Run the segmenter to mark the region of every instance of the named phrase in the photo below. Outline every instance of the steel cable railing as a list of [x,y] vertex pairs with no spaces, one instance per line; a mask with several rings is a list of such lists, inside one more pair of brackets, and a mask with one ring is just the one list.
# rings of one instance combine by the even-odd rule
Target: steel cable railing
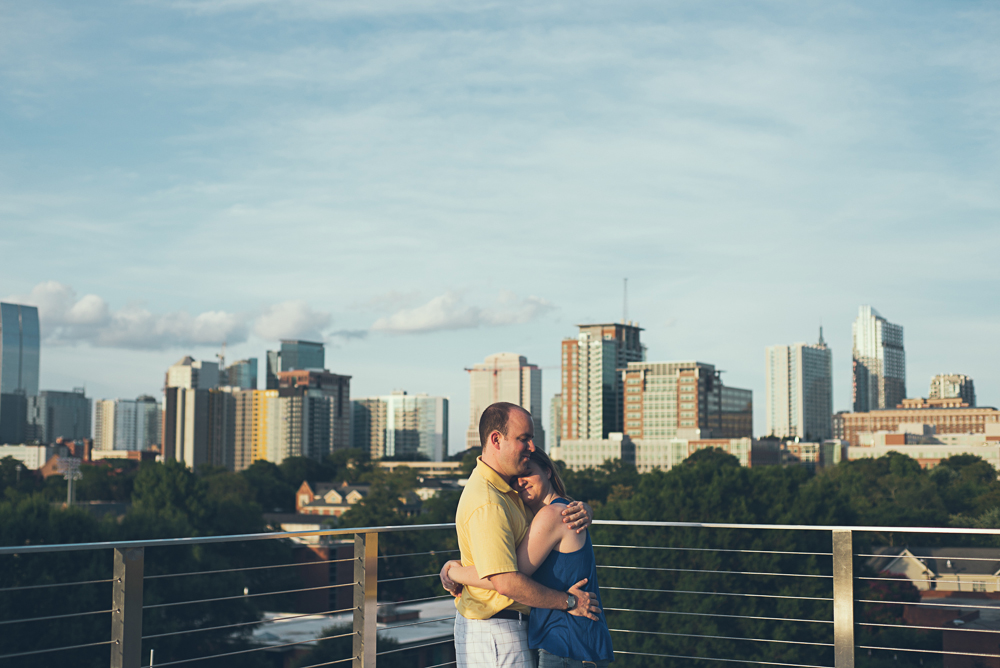
[[[977,611],[1000,610],[987,600],[921,598],[916,585],[963,586],[970,581],[953,577],[885,578],[872,563],[899,555],[880,553],[873,532],[931,534],[931,528],[824,527],[606,521],[593,523],[601,590],[621,668],[712,662],[809,668],[865,666],[864,653],[993,658],[1000,655],[941,643],[945,633],[971,639],[977,634],[1000,634],[986,619],[976,629],[920,623],[922,612],[937,610],[943,618],[968,619]],[[110,645],[112,668],[140,668],[139,657],[156,647],[155,667],[216,662],[261,652],[309,651],[302,668],[354,664],[360,668],[371,668],[379,657],[403,667],[412,655],[430,668],[454,665],[453,642],[444,615],[448,594],[438,594],[437,570],[455,549],[430,550],[403,532],[454,531],[453,524],[399,527],[371,527],[219,538],[218,544],[317,536],[354,538],[353,558],[331,550],[322,560],[261,565],[251,551],[237,550],[207,558],[157,561],[157,573],[144,574],[144,560],[161,548],[185,549],[214,544],[203,538],[80,545],[78,550],[114,549],[114,578],[43,584],[8,579],[0,599],[79,586],[112,584],[112,607],[78,613],[38,614],[21,619],[0,619],[0,629],[31,622],[77,625],[86,618],[112,617],[112,639],[73,643],[82,636],[0,654],[0,659],[15,660],[41,654],[97,650]],[[331,603],[350,595],[346,604],[314,608],[325,612],[298,612],[291,603],[306,595]],[[24,558],[43,552],[72,552],[72,546],[29,546],[0,549],[0,556],[18,553]],[[941,530],[942,535],[1000,536],[1000,530]],[[933,557],[939,561],[1000,562],[999,556]],[[187,567],[183,572],[161,572],[175,562]],[[385,602],[387,622],[375,624]],[[250,593],[249,587],[274,589]],[[102,575],[94,569],[80,575]]]

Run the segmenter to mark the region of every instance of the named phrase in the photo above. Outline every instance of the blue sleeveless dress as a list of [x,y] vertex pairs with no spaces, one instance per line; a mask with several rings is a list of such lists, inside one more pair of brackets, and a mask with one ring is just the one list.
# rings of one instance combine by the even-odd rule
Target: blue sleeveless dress
[[[529,617],[528,642],[531,649],[542,649],[556,656],[583,661],[614,660],[612,643],[599,595],[595,556],[588,530],[585,545],[572,553],[561,553],[553,550],[532,576],[535,581],[552,589],[565,591],[584,578],[589,579],[582,589],[597,595],[598,604],[602,611],[598,616],[599,621],[571,615],[564,611],[538,608],[533,609]],[[552,502],[568,505],[568,500],[560,498]]]

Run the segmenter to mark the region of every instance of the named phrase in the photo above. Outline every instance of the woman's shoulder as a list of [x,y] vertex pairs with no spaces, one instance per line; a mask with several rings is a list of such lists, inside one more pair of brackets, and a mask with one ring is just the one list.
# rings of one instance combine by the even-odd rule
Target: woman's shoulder
[[546,524],[562,524],[562,511],[566,508],[565,504],[554,502],[545,506],[539,510],[535,517],[535,521],[540,521]]

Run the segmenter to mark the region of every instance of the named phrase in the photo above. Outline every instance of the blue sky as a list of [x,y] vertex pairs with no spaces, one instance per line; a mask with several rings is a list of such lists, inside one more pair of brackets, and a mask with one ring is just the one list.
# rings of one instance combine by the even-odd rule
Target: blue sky
[[[699,359],[726,370],[725,381],[755,391],[755,432],[764,432],[764,347],[814,339],[821,321],[835,358],[835,409],[850,407],[850,324],[862,303],[905,327],[909,395],[923,395],[936,372],[973,375],[981,404],[1000,405],[997,251],[999,247],[1000,10],[992,3],[599,2],[595,3],[343,2],[229,0],[80,3],[0,1],[0,294],[42,306],[42,386],[54,390],[85,384],[95,399],[157,392],[167,366],[185,354],[210,359],[226,339],[229,358],[260,357],[282,337],[324,337],[330,370],[352,374],[355,396],[402,390],[450,395],[452,445],[460,447],[468,421],[466,367],[497,351],[518,351],[542,366],[557,365],[560,338],[575,334],[574,323],[621,318],[621,280],[629,278],[629,315],[641,324],[651,360]],[[558,371],[545,371],[545,395],[558,391]]]

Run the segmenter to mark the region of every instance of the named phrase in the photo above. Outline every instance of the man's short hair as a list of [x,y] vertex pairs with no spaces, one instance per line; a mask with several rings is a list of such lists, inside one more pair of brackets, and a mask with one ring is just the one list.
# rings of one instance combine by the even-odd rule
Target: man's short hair
[[489,436],[493,431],[497,431],[506,437],[508,430],[508,421],[511,410],[515,409],[527,412],[522,407],[512,403],[506,402],[497,402],[487,407],[480,418],[479,427],[479,431],[481,446],[485,448]]

